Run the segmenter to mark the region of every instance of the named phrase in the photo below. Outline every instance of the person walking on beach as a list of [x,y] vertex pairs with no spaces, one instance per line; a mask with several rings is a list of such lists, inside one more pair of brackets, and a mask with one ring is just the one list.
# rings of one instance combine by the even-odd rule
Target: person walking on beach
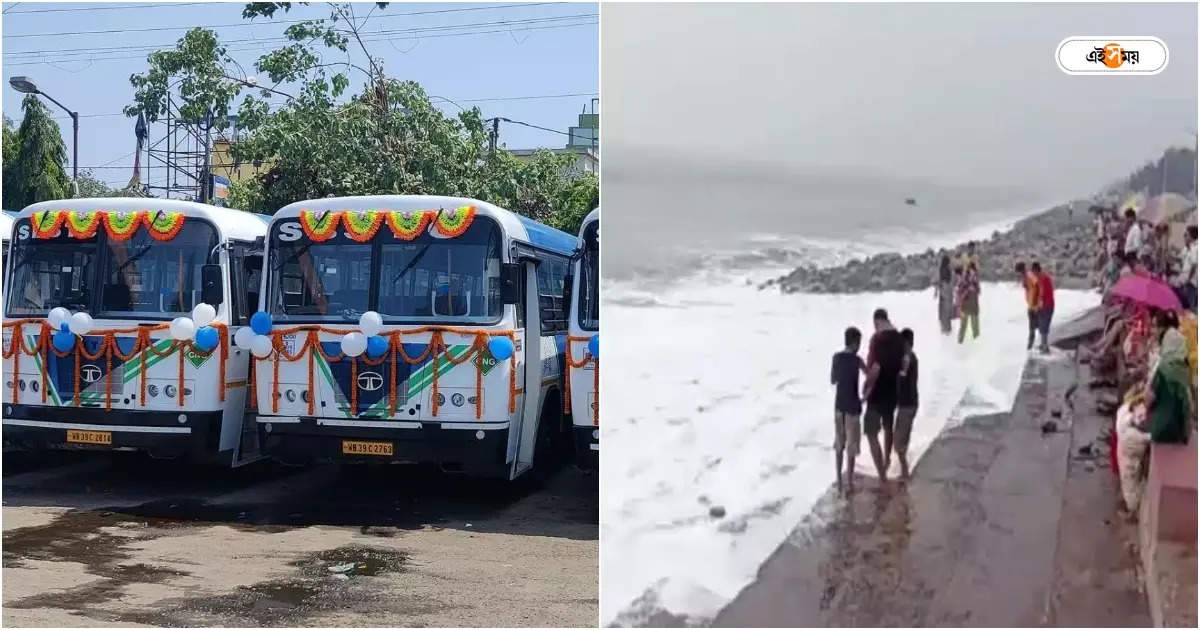
[[1038,296],[1040,304],[1038,315],[1038,327],[1042,340],[1040,350],[1043,354],[1049,352],[1048,336],[1055,306],[1053,278],[1049,273],[1043,270],[1039,262],[1034,261],[1030,267],[1037,280],[1038,286]]
[[970,323],[975,340],[979,337],[979,304],[980,286],[977,268],[974,263],[970,263],[963,274],[958,289],[961,314],[961,319],[958,340],[960,344],[964,342],[968,324]]
[[860,450],[860,418],[862,411],[859,393],[859,374],[866,371],[865,363],[858,354],[861,342],[861,332],[855,327],[848,327],[844,333],[845,348],[832,356],[831,383],[836,386],[835,409],[835,432],[834,447],[836,460],[837,488],[841,492],[843,480],[842,465],[844,452],[846,462],[845,473],[847,490],[852,492],[854,486],[853,477],[855,466],[855,459]]
[[918,409],[918,360],[914,350],[914,333],[909,327],[900,332],[904,352],[898,377],[897,406],[893,443],[895,453],[900,465],[901,479],[908,480],[910,471],[908,465],[907,452],[913,424]]
[[1025,297],[1027,306],[1028,326],[1027,351],[1032,349],[1036,334],[1039,329],[1039,319],[1041,304],[1039,297],[1039,280],[1035,274],[1027,269],[1024,262],[1018,262],[1014,268],[1025,291]]
[[955,300],[955,288],[951,266],[951,259],[949,255],[943,255],[939,269],[937,283],[935,287],[935,297],[938,302],[938,315],[942,333],[949,335],[952,331],[952,320],[954,316]]
[[[873,314],[875,331],[869,345],[867,364],[867,373],[863,388],[863,398],[867,401],[866,410],[863,417],[863,429],[866,434],[872,457],[881,481],[886,482],[893,441],[894,418],[897,401],[898,377],[903,356],[903,342],[899,333],[889,321],[887,311],[879,307]],[[882,428],[884,435],[884,444],[881,451],[878,434]]]

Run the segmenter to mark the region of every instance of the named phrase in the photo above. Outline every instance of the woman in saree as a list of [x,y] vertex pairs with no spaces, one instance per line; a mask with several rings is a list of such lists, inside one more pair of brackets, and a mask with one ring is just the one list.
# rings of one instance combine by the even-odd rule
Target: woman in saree
[[1186,339],[1178,329],[1178,319],[1173,311],[1164,311],[1155,318],[1155,330],[1159,338],[1158,356],[1151,370],[1145,392],[1147,415],[1139,428],[1149,433],[1151,441],[1162,443],[1187,443],[1191,429],[1192,407],[1191,382]]
[[938,302],[938,316],[943,334],[950,334],[952,330],[952,321],[954,317],[955,301],[955,287],[953,275],[951,269],[951,260],[949,255],[943,255],[938,273],[937,282],[935,286],[935,297]]

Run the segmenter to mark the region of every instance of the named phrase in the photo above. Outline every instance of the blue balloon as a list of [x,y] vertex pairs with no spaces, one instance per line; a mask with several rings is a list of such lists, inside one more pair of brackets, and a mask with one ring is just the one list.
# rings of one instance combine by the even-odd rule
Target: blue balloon
[[598,334],[591,336],[588,342],[588,350],[592,356],[598,358],[599,344],[599,339]]
[[60,325],[60,331],[66,333],[70,333],[69,327],[68,323],[65,322]]
[[377,359],[383,356],[387,353],[389,345],[387,339],[379,335],[375,335],[368,338],[366,353],[370,359]]
[[270,315],[263,311],[258,311],[251,316],[250,321],[250,326],[253,331],[260,335],[265,335],[269,334],[272,328],[272,323]]
[[210,351],[218,345],[219,341],[219,333],[213,326],[203,326],[198,329],[195,334],[194,344],[200,350],[204,352]]
[[66,352],[71,350],[75,347],[76,337],[71,333],[67,331],[59,331],[52,336],[52,342],[55,349],[59,352]]
[[491,337],[488,343],[488,349],[495,359],[499,361],[503,361],[511,357],[514,351],[514,347],[513,342],[507,337],[501,336]]

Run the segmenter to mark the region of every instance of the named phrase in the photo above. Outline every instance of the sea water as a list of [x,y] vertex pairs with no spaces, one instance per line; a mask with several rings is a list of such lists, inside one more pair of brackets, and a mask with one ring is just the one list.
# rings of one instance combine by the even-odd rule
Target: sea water
[[[604,356],[602,429],[601,558],[601,612],[603,624],[638,622],[639,616],[657,610],[701,620],[712,617],[754,578],[759,567],[834,482],[832,354],[843,347],[843,330],[853,324],[869,339],[874,308],[885,307],[897,328],[912,327],[920,366],[920,405],[911,436],[910,461],[915,462],[943,428],[969,415],[1011,410],[1026,359],[1027,318],[1022,289],[1014,283],[984,283],[981,293],[981,336],[957,343],[957,320],[953,336],[941,334],[933,290],[838,295],[782,294],[775,287],[760,291],[756,286],[801,262],[827,266],[880,251],[912,252],[984,237],[1013,221],[994,220],[956,233],[919,232],[896,227],[864,239],[809,238],[751,231],[731,239],[672,246],[668,257],[682,261],[665,272],[643,269],[606,277],[603,292]],[[1095,292],[1057,291],[1055,320],[1061,321],[1099,302]],[[875,476],[865,437],[856,463],[859,474]],[[724,516],[709,515],[719,505]]]

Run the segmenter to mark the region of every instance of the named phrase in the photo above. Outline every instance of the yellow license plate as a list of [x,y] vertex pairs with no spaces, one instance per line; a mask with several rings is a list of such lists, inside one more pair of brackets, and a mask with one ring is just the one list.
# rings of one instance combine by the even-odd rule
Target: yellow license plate
[[391,456],[394,454],[392,442],[347,441],[343,441],[343,454],[354,455],[372,455]]
[[66,436],[67,442],[103,445],[112,445],[112,432],[68,430]]

